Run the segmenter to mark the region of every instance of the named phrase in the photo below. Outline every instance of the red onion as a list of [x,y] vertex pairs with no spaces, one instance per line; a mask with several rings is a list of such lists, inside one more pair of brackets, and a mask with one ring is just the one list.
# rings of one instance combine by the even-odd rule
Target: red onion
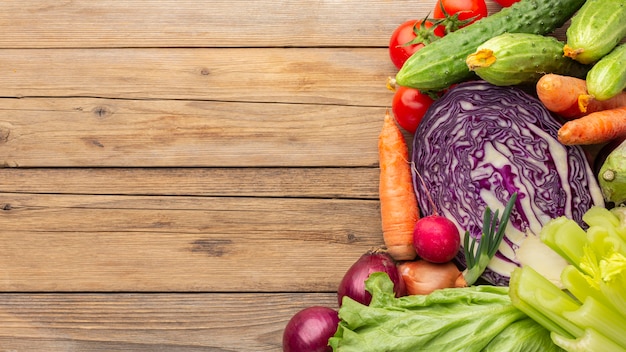
[[328,345],[328,341],[336,332],[339,322],[338,312],[330,308],[322,306],[313,306],[304,309],[295,314],[290,320],[286,326],[283,335],[283,352],[332,352],[332,348]]
[[348,270],[340,283],[338,291],[338,300],[339,306],[341,306],[343,297],[347,296],[364,305],[369,305],[372,298],[370,293],[365,290],[365,281],[372,272],[383,272],[387,273],[394,284],[394,291],[397,297],[406,295],[404,283],[395,262],[388,253],[381,251],[369,251],[361,256]]

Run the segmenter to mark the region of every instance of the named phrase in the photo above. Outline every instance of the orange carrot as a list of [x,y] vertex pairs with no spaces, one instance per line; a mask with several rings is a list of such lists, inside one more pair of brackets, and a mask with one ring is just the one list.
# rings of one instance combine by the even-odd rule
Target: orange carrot
[[415,224],[419,217],[419,210],[413,185],[407,144],[401,131],[387,110],[378,142],[380,173],[379,193],[382,225],[383,238],[389,254],[396,260],[411,260],[415,258],[416,254],[413,244],[413,232]]
[[571,119],[579,117],[583,115],[579,108],[578,100],[578,96],[587,94],[586,84],[585,80],[573,77],[555,74],[546,74],[539,79],[536,85],[537,96],[547,109],[567,119]]
[[536,86],[537,96],[547,109],[557,114],[567,120],[571,120],[590,113],[619,107],[626,106],[626,91],[610,99],[602,101],[597,100],[588,94],[585,80],[579,78],[555,74],[546,74],[539,79]]
[[623,92],[609,99],[601,101],[594,99],[591,95],[585,94],[578,97],[578,103],[580,111],[586,114],[594,112],[622,107],[626,106],[626,92]]
[[604,110],[592,113],[576,119],[567,122],[558,130],[558,140],[565,145],[584,145],[605,143],[621,137],[626,136],[626,107],[619,107],[619,108]]

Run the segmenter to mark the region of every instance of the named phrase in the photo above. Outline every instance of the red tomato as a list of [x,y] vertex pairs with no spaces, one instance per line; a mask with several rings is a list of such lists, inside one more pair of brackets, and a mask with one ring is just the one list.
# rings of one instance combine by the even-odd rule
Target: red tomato
[[448,23],[444,23],[449,32],[470,24],[488,15],[488,11],[485,0],[438,0],[433,11],[433,17],[436,19],[443,19],[447,17],[449,18]]
[[[400,69],[406,60],[414,53],[423,47],[425,43],[429,43],[437,39],[435,38],[443,35],[443,30],[438,30],[436,33],[432,28],[432,23],[419,20],[410,20],[403,23],[396,28],[392,34],[389,43],[389,53],[391,60],[396,67]],[[417,37],[423,43],[404,45],[410,42],[416,40]]]
[[494,1],[504,7],[508,7],[515,3],[521,1],[519,0],[496,0]]
[[414,134],[419,124],[427,110],[434,101],[429,95],[423,93],[416,89],[400,86],[397,88],[392,101],[392,111],[398,124],[409,133]]

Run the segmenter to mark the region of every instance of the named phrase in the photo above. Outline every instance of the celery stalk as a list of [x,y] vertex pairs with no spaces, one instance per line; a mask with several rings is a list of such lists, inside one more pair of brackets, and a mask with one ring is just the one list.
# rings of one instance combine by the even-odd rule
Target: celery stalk
[[620,222],[618,217],[605,207],[597,206],[592,207],[583,214],[582,219],[584,222],[590,226],[594,226],[597,225],[605,227],[608,225],[611,227],[618,227]]
[[587,235],[583,229],[574,221],[565,217],[559,217],[549,221],[544,225],[539,234],[542,241],[572,265],[578,265],[583,254],[582,248],[586,242]]
[[594,351],[609,352],[617,352],[624,351],[624,349],[608,338],[594,329],[586,329],[582,335],[576,339],[572,339],[565,337],[553,332],[551,336],[553,342],[560,347],[569,352],[589,352]]
[[611,304],[601,291],[599,285],[588,276],[584,274],[573,266],[568,266],[562,271],[561,280],[564,287],[575,297],[581,302],[584,302],[588,297],[592,297],[597,300],[605,304]]
[[547,329],[551,331],[555,331],[562,335],[570,336],[574,337],[582,334],[582,329],[578,327],[563,316],[563,312],[575,310],[579,308],[580,304],[548,280],[529,267],[524,267],[515,269],[512,274],[510,280],[510,297],[512,292],[516,299],[512,299],[513,305],[525,313]]
[[[536,322],[550,331],[557,332],[562,335],[573,338],[574,336],[560,326],[547,316],[541,307],[536,307],[536,305],[528,303],[519,295],[520,288],[524,287],[520,277],[522,269],[516,268],[512,273],[510,279],[509,294],[512,303],[515,307],[523,312]],[[523,294],[528,294],[525,290]]]
[[582,218],[589,226],[586,232],[576,221],[562,217],[550,220],[541,230],[540,239],[557,253],[570,263],[561,273],[561,282],[567,291],[563,291],[529,267],[523,267],[514,271],[511,277],[509,294],[514,305],[551,332],[551,337],[554,343],[569,352],[622,351],[626,352],[626,207],[620,207],[609,210],[599,207],[592,207]]
[[616,231],[612,231],[605,226],[594,225],[588,228],[587,231],[588,244],[593,249],[597,256],[601,256],[606,253],[616,251],[626,255],[626,242],[622,240]]
[[626,348],[626,334],[623,332],[626,325],[626,319],[616,312],[600,303],[592,297],[588,297],[580,308],[574,311],[566,311],[562,313],[566,318],[581,327],[587,329],[595,329],[602,332],[602,334],[623,348]]
[[619,207],[615,207],[610,210],[612,214],[614,214],[619,220],[619,225],[615,227],[616,232],[619,234],[622,239],[622,240],[626,241],[626,206],[623,206]]

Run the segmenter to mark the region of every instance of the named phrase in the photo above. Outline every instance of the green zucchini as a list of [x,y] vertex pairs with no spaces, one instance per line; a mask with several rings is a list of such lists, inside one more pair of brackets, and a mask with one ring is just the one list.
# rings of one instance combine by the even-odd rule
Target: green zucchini
[[410,57],[396,75],[397,84],[423,90],[441,90],[473,76],[465,61],[467,56],[474,52],[478,46],[491,38],[504,33],[524,33],[547,34],[562,26],[583,4],[586,0],[522,0],[495,13],[447,35],[425,46]]
[[553,37],[526,33],[505,33],[492,38],[481,44],[473,54],[469,55],[466,61],[468,68],[476,73],[479,77],[492,84],[501,86],[536,83],[540,77],[547,73],[564,74],[584,79],[588,71],[588,67],[563,55],[564,43]]
[[607,100],[621,93],[626,87],[626,44],[620,44],[608,54],[601,58],[590,70],[586,77],[588,93],[597,100]]
[[611,51],[626,35],[626,0],[587,0],[577,13],[572,17],[570,25],[566,31],[567,42],[564,50],[566,55],[582,63],[588,64],[596,61]]

